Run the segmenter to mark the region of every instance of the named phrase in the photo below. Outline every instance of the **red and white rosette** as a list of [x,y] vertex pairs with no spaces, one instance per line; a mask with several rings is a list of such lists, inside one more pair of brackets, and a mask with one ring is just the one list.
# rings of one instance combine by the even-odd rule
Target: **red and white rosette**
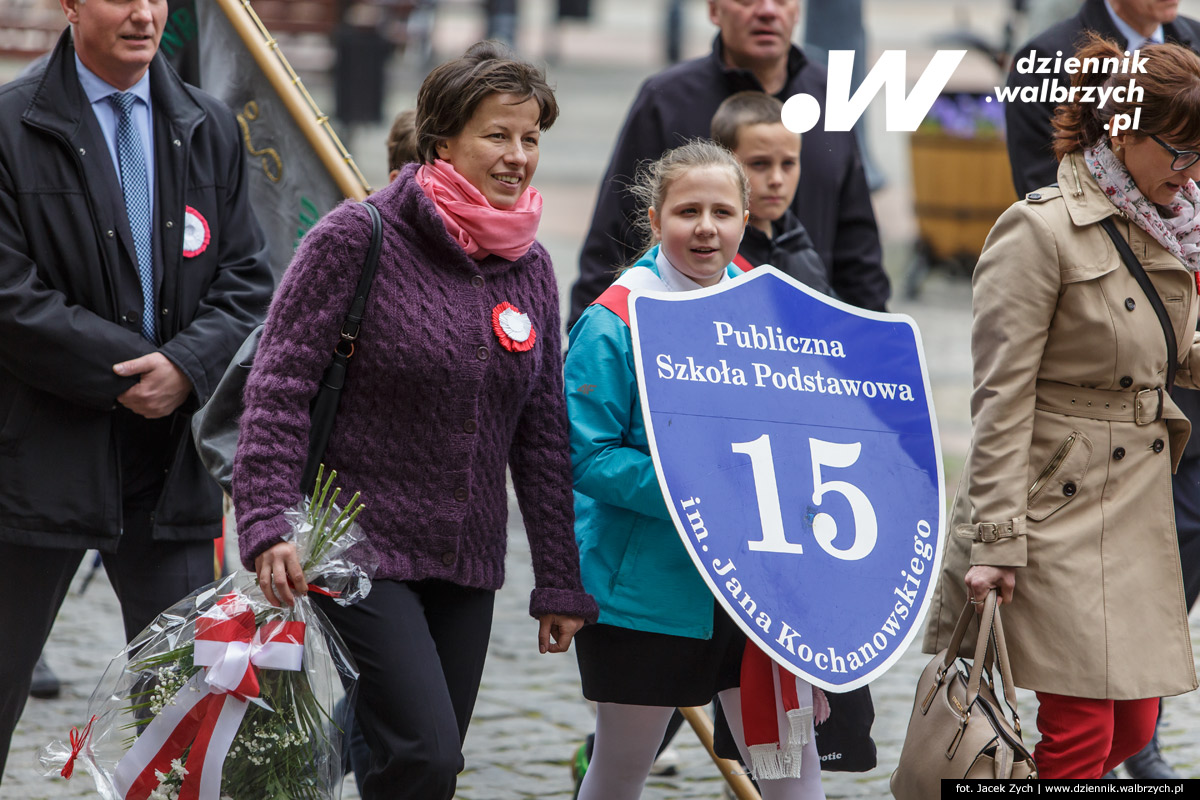
[[190,258],[198,256],[206,250],[210,242],[211,234],[207,221],[199,211],[190,206],[186,206],[185,211],[183,229],[183,246],[182,253],[184,257]]
[[180,800],[219,800],[223,764],[251,700],[260,696],[255,668],[298,671],[302,666],[305,624],[301,622],[273,620],[256,629],[254,612],[246,597],[237,592],[225,595],[197,621],[193,663],[207,668],[195,674],[144,730],[118,764],[113,775],[113,784],[122,800],[146,800],[159,785],[158,775],[171,772],[171,761],[187,754],[187,772],[178,796]]
[[511,352],[526,352],[532,348],[536,340],[536,332],[528,315],[522,312],[510,303],[502,302],[492,310],[492,327],[501,345]]

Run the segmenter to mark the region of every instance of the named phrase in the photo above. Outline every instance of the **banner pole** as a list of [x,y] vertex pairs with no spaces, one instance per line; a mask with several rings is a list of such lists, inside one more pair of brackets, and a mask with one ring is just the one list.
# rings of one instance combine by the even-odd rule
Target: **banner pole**
[[761,796],[748,776],[737,761],[722,758],[715,753],[713,742],[713,723],[704,709],[696,707],[680,707],[679,710],[695,732],[738,800],[761,800]]
[[365,199],[370,190],[367,181],[330,125],[327,115],[323,114],[278,46],[278,42],[265,27],[250,5],[249,0],[215,0],[293,117],[329,173],[345,196],[357,200]]

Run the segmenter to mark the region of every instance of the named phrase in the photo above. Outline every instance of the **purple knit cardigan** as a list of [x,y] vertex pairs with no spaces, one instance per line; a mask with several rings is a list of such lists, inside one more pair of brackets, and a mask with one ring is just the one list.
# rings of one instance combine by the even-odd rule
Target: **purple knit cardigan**
[[[475,262],[447,234],[438,212],[414,179],[415,164],[371,198],[383,218],[383,247],[325,460],[346,492],[361,491],[366,507],[358,519],[381,558],[377,577],[403,580],[440,579],[469,587],[497,590],[503,582],[507,509],[505,466],[510,466],[531,549],[535,582],[529,610],[534,617],[556,612],[596,620],[597,604],[582,588],[573,525],[572,477],[561,368],[559,298],[550,259],[538,242],[515,263],[493,255]],[[310,427],[309,405],[336,342],[358,280],[370,238],[369,216],[349,201],[329,213],[304,237],[273,299],[247,387],[233,485],[242,561],[250,569],[257,555],[280,540],[287,529],[283,513],[301,500],[298,486]],[[492,326],[493,308],[506,301],[530,316],[537,340],[528,352],[511,352],[502,346]]]

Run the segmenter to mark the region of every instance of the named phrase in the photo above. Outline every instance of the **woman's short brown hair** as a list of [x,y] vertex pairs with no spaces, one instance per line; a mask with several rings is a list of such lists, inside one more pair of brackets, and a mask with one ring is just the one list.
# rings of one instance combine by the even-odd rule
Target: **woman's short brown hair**
[[[1055,156],[1060,159],[1066,154],[1095,146],[1108,132],[1109,122],[1118,114],[1133,116],[1137,109],[1141,111],[1138,129],[1130,132],[1134,134],[1169,136],[1179,145],[1190,148],[1200,145],[1200,56],[1177,44],[1150,45],[1140,49],[1145,71],[1133,71],[1134,58],[1128,58],[1117,44],[1092,32],[1082,39],[1080,48],[1075,56],[1083,65],[1086,59],[1098,59],[1099,65],[1116,69],[1081,71],[1072,76],[1072,86],[1113,88],[1135,86],[1138,91],[1113,92],[1105,103],[1073,101],[1058,107],[1053,120]],[[1119,94],[1124,95],[1119,102],[1114,98]]]
[[417,146],[420,163],[430,163],[437,158],[436,148],[439,143],[455,136],[462,131],[483,100],[493,94],[513,94],[522,102],[535,98],[540,108],[539,129],[545,131],[551,127],[559,113],[553,90],[549,85],[542,70],[527,62],[517,59],[513,53],[497,41],[485,41],[474,44],[459,58],[439,65],[424,80],[417,97]]

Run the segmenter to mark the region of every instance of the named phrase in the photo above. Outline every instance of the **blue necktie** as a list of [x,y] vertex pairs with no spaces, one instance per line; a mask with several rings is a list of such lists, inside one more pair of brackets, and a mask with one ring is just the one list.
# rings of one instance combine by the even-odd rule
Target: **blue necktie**
[[132,120],[131,111],[137,98],[133,93],[117,92],[108,96],[118,114],[117,135],[117,148],[121,179],[127,214],[134,243],[143,299],[142,335],[151,342],[155,342],[155,315],[151,215],[151,195],[142,139]]

